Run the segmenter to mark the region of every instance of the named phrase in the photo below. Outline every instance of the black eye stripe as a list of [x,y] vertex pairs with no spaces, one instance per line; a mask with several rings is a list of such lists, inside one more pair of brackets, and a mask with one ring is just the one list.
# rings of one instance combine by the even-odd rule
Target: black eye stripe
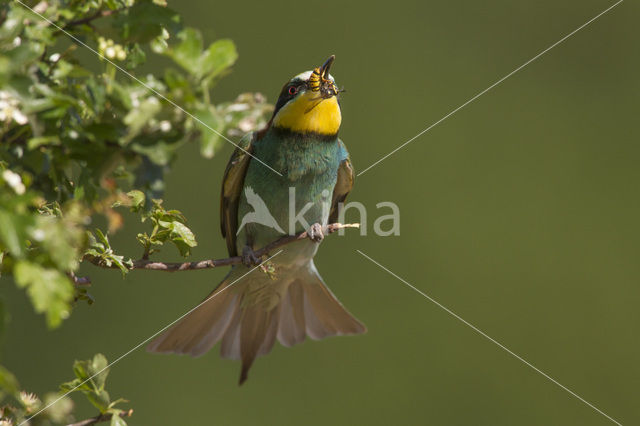
[[[307,87],[307,82],[300,79],[296,79],[284,85],[282,89],[274,110],[274,116],[288,101],[292,99],[297,95],[300,90]],[[296,92],[292,94],[289,93],[289,87],[296,87]]]

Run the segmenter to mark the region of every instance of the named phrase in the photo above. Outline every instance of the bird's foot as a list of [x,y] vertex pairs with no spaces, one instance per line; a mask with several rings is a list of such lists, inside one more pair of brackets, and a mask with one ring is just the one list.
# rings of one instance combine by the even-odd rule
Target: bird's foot
[[309,229],[307,232],[307,235],[310,240],[316,242],[321,242],[324,238],[324,234],[322,225],[318,223],[314,223]]
[[261,262],[261,259],[257,256],[256,256],[255,252],[249,245],[245,245],[243,248],[242,255],[242,262],[245,266],[250,267],[257,265]]

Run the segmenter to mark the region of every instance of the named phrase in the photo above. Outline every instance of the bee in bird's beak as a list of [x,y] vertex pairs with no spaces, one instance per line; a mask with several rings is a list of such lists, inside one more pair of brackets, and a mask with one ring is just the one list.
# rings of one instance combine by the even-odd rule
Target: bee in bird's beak
[[309,90],[314,92],[319,91],[321,96],[324,98],[330,98],[334,96],[337,96],[340,91],[333,80],[329,73],[330,68],[335,59],[335,55],[331,55],[322,66],[314,69],[307,83]]
[[334,78],[329,73],[336,56],[332,55],[320,67],[296,75],[285,84],[276,104],[271,122],[272,127],[278,129],[285,129],[291,132],[301,134],[314,134],[335,137],[340,127],[341,117],[339,94],[345,90],[337,88]]

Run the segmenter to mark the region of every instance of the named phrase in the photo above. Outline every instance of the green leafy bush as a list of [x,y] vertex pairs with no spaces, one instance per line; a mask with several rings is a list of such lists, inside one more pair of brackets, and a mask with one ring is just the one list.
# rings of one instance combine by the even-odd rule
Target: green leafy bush
[[[112,249],[107,235],[121,227],[123,219],[118,207],[128,207],[150,226],[150,231],[136,235],[146,259],[167,241],[175,245],[184,257],[197,242],[181,212],[163,208],[164,177],[182,145],[199,142],[202,155],[208,159],[229,139],[263,126],[272,108],[260,94],[243,93],[233,102],[213,104],[209,93],[237,60],[238,54],[232,40],[217,40],[207,46],[198,30],[184,26],[177,13],[160,0],[53,0],[4,3],[0,7],[0,274],[12,277],[17,286],[26,290],[36,312],[44,314],[49,327],[58,327],[79,300],[92,300],[75,274],[81,262],[89,260],[102,266],[115,267],[126,273],[133,263]],[[114,408],[97,377],[80,388],[103,414]],[[16,379],[8,371],[0,369],[0,387],[3,397],[20,402]],[[157,73],[138,75],[137,71],[151,55],[174,64]],[[12,415],[5,409],[0,414],[18,420],[19,415],[26,416],[42,402],[24,403]],[[97,356],[89,364],[75,363],[76,376],[81,371],[88,372],[107,361]],[[95,229],[92,224],[104,217],[108,230]],[[47,420],[57,422],[68,421],[68,413],[57,417],[52,414]],[[114,411],[112,425],[124,420]],[[88,47],[98,54],[87,58]]]
[[69,423],[73,421],[73,401],[66,395],[73,392],[81,392],[101,414],[95,417],[101,421],[110,421],[111,425],[126,426],[126,421],[122,418],[131,414],[132,410],[123,410],[117,406],[128,401],[121,399],[112,400],[105,388],[107,378],[109,371],[107,359],[101,354],[96,354],[91,360],[81,361],[75,361],[73,367],[75,378],[68,382],[61,384],[59,391],[47,393],[42,401],[37,395],[19,390],[18,380],[8,371],[0,366],[0,398],[4,400],[12,399],[14,403],[0,407],[0,422],[3,426],[24,422],[33,417],[29,424],[41,425]]

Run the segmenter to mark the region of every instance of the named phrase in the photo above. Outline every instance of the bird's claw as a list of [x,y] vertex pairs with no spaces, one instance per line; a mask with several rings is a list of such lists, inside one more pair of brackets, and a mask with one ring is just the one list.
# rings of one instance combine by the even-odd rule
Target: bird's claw
[[246,245],[243,247],[242,256],[242,262],[245,266],[250,267],[252,267],[259,264],[260,262],[260,258],[256,255],[254,251],[250,246]]
[[312,241],[320,243],[324,238],[324,234],[322,225],[318,223],[314,223],[309,229],[307,232],[308,238]]

